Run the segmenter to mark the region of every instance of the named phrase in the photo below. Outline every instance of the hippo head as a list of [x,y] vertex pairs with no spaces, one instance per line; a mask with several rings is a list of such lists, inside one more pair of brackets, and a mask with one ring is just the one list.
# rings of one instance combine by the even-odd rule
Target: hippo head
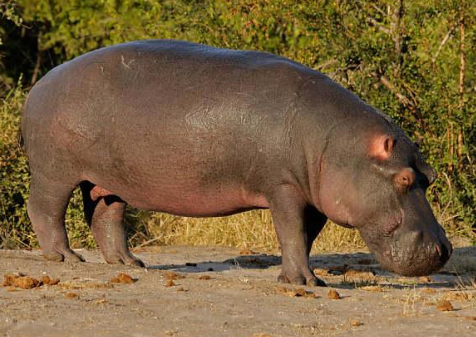
[[[336,142],[329,142],[321,160],[319,200],[321,210],[333,221],[341,225],[358,229],[367,245],[384,268],[405,276],[416,276],[427,275],[441,268],[447,261],[452,251],[452,246],[447,238],[443,229],[437,221],[425,196],[426,189],[435,181],[435,172],[423,159],[416,145],[397,128],[383,130],[375,129],[365,132],[356,129],[359,125],[355,125],[343,135],[341,132]],[[355,136],[363,133],[363,139]]]

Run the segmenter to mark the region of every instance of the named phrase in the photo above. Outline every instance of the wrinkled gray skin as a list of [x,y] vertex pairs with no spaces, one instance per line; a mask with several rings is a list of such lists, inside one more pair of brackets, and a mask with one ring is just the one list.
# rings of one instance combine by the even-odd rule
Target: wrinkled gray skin
[[187,216],[222,216],[258,208],[267,208],[271,210],[282,251],[283,263],[279,281],[299,284],[324,285],[309,269],[309,253],[313,242],[329,218],[340,225],[357,228],[370,248],[384,267],[404,275],[425,275],[442,268],[452,251],[443,229],[437,222],[425,197],[425,190],[434,179],[434,172],[423,160],[417,148],[391,120],[327,77],[293,61],[267,53],[218,49],[185,42],[156,40],[127,43],[93,51],[53,69],[32,88],[24,110],[22,132],[32,174],[28,211],[46,259],[58,261],[83,259],[70,249],[64,225],[65,210],[73,190],[79,185],[83,193],[86,219],[107,262],[144,266],[128,251],[123,226],[124,205],[129,204],[138,208]]

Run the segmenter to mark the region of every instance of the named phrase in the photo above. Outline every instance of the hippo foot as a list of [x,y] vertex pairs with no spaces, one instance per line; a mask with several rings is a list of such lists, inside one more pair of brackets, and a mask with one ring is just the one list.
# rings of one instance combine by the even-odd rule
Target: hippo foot
[[104,256],[104,258],[108,264],[121,264],[130,266],[135,267],[145,268],[145,263],[141,260],[137,258],[130,253],[126,253],[128,254],[118,254],[114,255]]
[[60,251],[59,250],[51,251],[43,251],[43,255],[46,259],[50,261],[61,262],[71,262],[69,263],[85,262],[85,259],[80,255],[76,253],[72,250],[68,248],[65,249]]
[[284,283],[288,283],[296,285],[305,285],[313,287],[327,287],[326,283],[322,280],[313,275],[312,275],[307,278],[303,276],[299,276],[292,278],[287,276],[283,273],[281,273],[278,278],[278,282]]

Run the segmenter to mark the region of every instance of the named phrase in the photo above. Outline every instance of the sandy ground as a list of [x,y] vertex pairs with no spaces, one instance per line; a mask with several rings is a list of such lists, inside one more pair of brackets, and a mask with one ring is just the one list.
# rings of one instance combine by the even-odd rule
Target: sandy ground
[[[312,258],[312,264],[330,288],[311,288],[279,284],[275,280],[279,272],[280,259],[274,255],[228,248],[190,247],[163,247],[135,252],[151,266],[147,270],[105,264],[97,251],[78,251],[87,258],[87,263],[73,264],[48,262],[43,259],[38,251],[0,251],[0,277],[7,274],[22,274],[37,278],[47,275],[61,280],[57,285],[47,285],[25,290],[12,287],[0,287],[0,336],[88,336],[200,336],[267,337],[292,336],[476,336],[476,285],[474,279],[474,263],[476,259],[476,247],[457,249],[451,261],[443,271],[428,278],[402,278],[380,270],[372,255],[364,253],[319,255]],[[137,280],[132,284],[116,284],[109,281],[120,273],[125,273]],[[439,300],[447,298],[453,306],[454,311],[441,311],[437,308]],[[340,294],[341,299],[330,299],[328,293],[331,288]]]

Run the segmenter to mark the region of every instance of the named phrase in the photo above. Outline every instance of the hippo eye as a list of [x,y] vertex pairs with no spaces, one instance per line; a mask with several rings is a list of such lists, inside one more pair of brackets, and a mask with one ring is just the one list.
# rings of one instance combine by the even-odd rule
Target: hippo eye
[[414,183],[415,181],[415,173],[413,169],[409,167],[403,169],[394,176],[394,182],[396,187],[399,191],[403,193],[407,192]]

